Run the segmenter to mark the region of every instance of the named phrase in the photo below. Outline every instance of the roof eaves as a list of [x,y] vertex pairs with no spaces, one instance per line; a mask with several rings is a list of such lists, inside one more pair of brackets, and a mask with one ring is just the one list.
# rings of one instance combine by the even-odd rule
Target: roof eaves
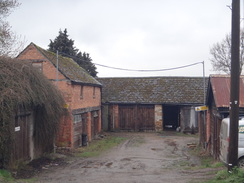
[[72,83],[75,84],[83,85],[92,86],[102,87],[102,84],[101,83],[97,84],[93,83],[82,82],[74,80],[71,80]]

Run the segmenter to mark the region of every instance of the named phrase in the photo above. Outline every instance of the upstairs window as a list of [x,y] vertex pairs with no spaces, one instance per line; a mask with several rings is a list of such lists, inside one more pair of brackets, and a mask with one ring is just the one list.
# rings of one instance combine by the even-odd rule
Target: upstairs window
[[32,66],[37,69],[42,73],[43,71],[43,64],[39,62],[36,62],[32,63]]
[[81,84],[80,89],[80,99],[83,99],[84,95],[84,88]]
[[95,87],[93,87],[93,97],[94,99],[96,95],[95,91],[96,93]]
[[74,124],[78,123],[82,121],[81,115],[80,114],[78,115],[74,115],[73,118],[74,116],[73,122]]

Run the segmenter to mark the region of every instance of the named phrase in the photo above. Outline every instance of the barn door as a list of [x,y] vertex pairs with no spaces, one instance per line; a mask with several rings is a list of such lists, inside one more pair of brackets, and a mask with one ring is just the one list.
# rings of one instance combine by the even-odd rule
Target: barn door
[[119,124],[120,130],[133,131],[135,131],[136,125],[135,127],[136,118],[136,114],[135,116],[136,112],[135,107],[131,105],[123,105],[119,106]]
[[87,135],[88,133],[88,122],[87,117],[88,119],[88,114],[87,113],[83,113],[82,115],[81,113],[82,123],[82,133]]
[[82,120],[81,114],[77,114],[79,115],[74,115],[73,128],[74,126],[74,148],[76,148],[82,145]]
[[16,116],[15,120],[14,139],[13,156],[13,160],[28,160],[31,158],[30,155],[30,139],[32,138],[30,132],[30,124],[31,122],[30,115],[19,115],[21,116]]
[[98,128],[99,119],[98,116],[98,111],[94,111],[91,113],[92,117],[91,128],[91,133],[92,139],[97,135],[99,131]]
[[154,105],[120,105],[119,108],[119,120],[120,130],[133,131],[140,131],[155,130],[154,118]]
[[137,121],[136,130],[143,131],[148,131],[155,130],[155,125],[154,121],[155,117],[154,112],[154,105],[139,105],[137,111]]

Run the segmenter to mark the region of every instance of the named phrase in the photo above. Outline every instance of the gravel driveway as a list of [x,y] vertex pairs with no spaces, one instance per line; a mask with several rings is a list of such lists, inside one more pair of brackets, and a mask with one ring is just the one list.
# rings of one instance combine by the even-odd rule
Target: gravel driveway
[[213,169],[199,168],[200,162],[198,158],[189,154],[189,148],[186,144],[193,143],[197,143],[198,139],[192,135],[176,135],[176,133],[168,133],[164,134],[154,133],[111,133],[111,135],[127,137],[127,140],[118,146],[102,154],[98,157],[87,158],[83,159],[75,158],[67,164],[62,166],[55,166],[43,171],[38,176],[36,182],[41,183],[49,182],[50,183],[165,183],[182,183],[199,182],[211,177],[213,173],[211,173]]

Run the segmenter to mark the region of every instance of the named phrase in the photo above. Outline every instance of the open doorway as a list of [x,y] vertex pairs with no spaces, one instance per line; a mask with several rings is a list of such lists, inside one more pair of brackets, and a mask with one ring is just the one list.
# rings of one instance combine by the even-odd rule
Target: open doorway
[[180,126],[179,113],[179,107],[175,106],[163,106],[163,128],[166,130],[176,130],[177,127]]

